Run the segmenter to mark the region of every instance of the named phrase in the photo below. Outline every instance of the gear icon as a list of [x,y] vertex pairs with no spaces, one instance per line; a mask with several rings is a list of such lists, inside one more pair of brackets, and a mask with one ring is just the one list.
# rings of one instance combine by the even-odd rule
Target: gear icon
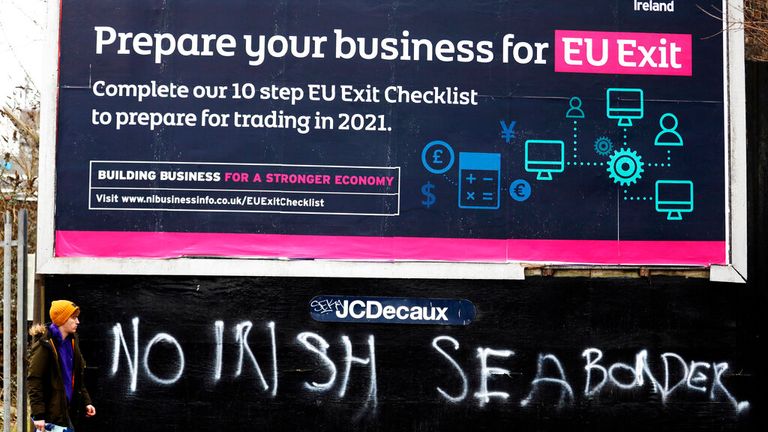
[[594,149],[596,153],[602,156],[608,156],[613,149],[613,143],[608,137],[602,136],[596,139],[594,143]]
[[644,171],[642,159],[636,152],[628,148],[617,150],[609,157],[607,172],[609,172],[609,176],[614,182],[624,186],[628,186],[633,183],[636,183]]

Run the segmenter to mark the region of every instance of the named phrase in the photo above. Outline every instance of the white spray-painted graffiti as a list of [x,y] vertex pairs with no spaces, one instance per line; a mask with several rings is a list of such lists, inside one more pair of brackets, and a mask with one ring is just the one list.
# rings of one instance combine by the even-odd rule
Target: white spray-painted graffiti
[[[253,325],[251,321],[245,321],[235,325],[235,338],[239,347],[239,359],[234,377],[239,377],[243,370],[244,354],[247,353],[248,357],[256,372],[263,390],[267,390],[270,388],[265,379],[258,362],[248,343],[248,336]],[[277,394],[277,354],[275,330],[274,322],[270,322],[266,325],[269,328],[271,337],[273,382],[271,394],[273,396]],[[221,353],[217,351],[216,355],[217,361],[221,359]],[[221,365],[217,365],[217,371],[221,369]]]
[[[665,353],[660,356],[663,364],[664,384],[660,383],[651,371],[647,350],[642,350],[636,354],[634,366],[624,363],[614,363],[607,368],[599,363],[603,356],[602,350],[595,348],[587,348],[581,355],[587,360],[584,368],[586,375],[586,383],[583,395],[588,398],[596,397],[607,386],[613,386],[622,390],[633,390],[645,386],[645,377],[651,384],[651,391],[660,393],[662,403],[666,403],[672,393],[684,386],[694,391],[707,393],[706,383],[710,380],[709,397],[710,402],[727,401],[738,414],[748,409],[750,405],[748,401],[738,401],[725,386],[721,377],[730,368],[727,362],[711,363],[712,377],[697,369],[710,369],[710,363],[692,361],[689,365],[680,355],[673,353]],[[539,387],[544,384],[552,384],[560,387],[560,395],[557,404],[562,407],[574,403],[575,396],[571,386],[565,375],[560,359],[553,354],[539,354],[536,377],[531,381],[531,390],[527,397],[520,401],[520,406],[525,407],[535,399]],[[500,391],[489,391],[488,380],[492,375],[507,375],[511,372],[506,369],[488,366],[487,359],[489,355],[507,358],[515,353],[511,351],[488,348],[478,348],[480,387],[480,391],[474,394],[479,400],[480,407],[489,403],[491,398],[506,400],[510,394]],[[463,369],[442,349],[435,347],[457,369],[462,382],[466,383],[466,375]],[[463,401],[465,397],[452,397],[438,387],[438,393],[448,401],[455,403]],[[544,372],[544,363],[550,361],[557,371],[556,376],[546,376]],[[593,371],[599,372],[602,378],[599,383],[593,385]],[[671,375],[677,372],[678,381],[670,386]],[[679,365],[676,372],[668,359],[675,359]],[[620,370],[630,377],[630,383],[621,378]],[[438,338],[433,341],[434,347]]]
[[507,358],[515,354],[510,350],[497,350],[489,348],[477,348],[477,357],[480,362],[480,390],[474,395],[478,400],[481,407],[490,402],[491,398],[498,398],[505,400],[509,397],[508,393],[500,391],[488,391],[488,379],[494,375],[510,375],[510,370],[497,367],[488,367],[488,356]]
[[468,392],[468,382],[467,377],[460,365],[447,353],[438,345],[438,342],[445,340],[452,343],[455,351],[460,349],[460,343],[455,339],[449,336],[439,336],[433,339],[432,344],[433,348],[442,354],[456,371],[462,382],[462,390],[460,395],[453,397],[439,387],[437,387],[437,390],[440,395],[449,401],[455,403],[461,402],[465,399]]
[[[565,376],[565,373],[559,359],[553,354],[539,354],[539,359],[537,365],[537,372],[535,377],[531,384],[531,390],[527,397],[520,402],[521,407],[527,406],[535,397],[540,385],[548,383],[560,386],[560,397],[558,401],[558,406],[563,406],[574,401],[574,396],[573,391]],[[544,366],[547,361],[551,362],[556,368],[558,372],[558,377],[546,377],[544,373]]]
[[310,306],[312,310],[319,313],[324,314],[337,311],[342,307],[342,301],[340,300],[322,299],[324,300],[315,300],[311,301]]
[[[688,361],[678,353],[666,352],[653,361],[645,348],[635,354],[633,363],[605,363],[603,350],[590,346],[582,351],[579,369],[583,369],[584,389],[579,395],[575,392],[560,358],[555,353],[539,353],[534,377],[527,395],[516,403],[523,408],[536,404],[550,404],[559,408],[574,405],[579,398],[595,400],[599,397],[610,397],[621,391],[633,391],[644,388],[659,394],[662,405],[674,398],[680,400],[697,394],[709,402],[718,402],[731,406],[734,412],[742,413],[750,407],[749,401],[739,401],[726,387],[722,379],[729,368],[728,362]],[[475,364],[463,365],[456,358],[462,349],[460,342],[451,336],[439,335],[431,340],[432,353],[430,368],[442,369],[453,384],[458,377],[459,388],[452,390],[440,385],[435,386],[435,397],[453,405],[473,401],[480,407],[493,403],[509,403],[510,392],[493,377],[510,376],[517,355],[513,350],[476,346]],[[339,338],[345,354],[336,362],[328,351],[332,344],[320,334],[302,331],[291,341],[314,358],[318,368],[316,379],[302,383],[304,390],[317,394],[327,394],[342,400],[347,397],[354,365],[357,375],[363,376],[367,383],[367,390],[359,415],[376,412],[378,401],[376,350],[375,335],[368,335],[366,341],[368,353],[363,358],[354,354],[351,337],[343,335]],[[166,386],[175,385],[185,374],[185,354],[181,344],[170,333],[160,332],[153,335],[142,351],[139,346],[140,322],[138,317],[131,320],[131,331],[127,338],[120,322],[112,326],[113,349],[111,376],[115,379],[125,363],[128,373],[128,392],[138,392],[139,374],[142,369],[148,383]],[[249,320],[232,325],[233,336],[238,352],[232,378],[238,378],[244,373],[244,363],[253,370],[258,388],[274,398],[278,393],[278,348],[275,322],[268,322],[265,326],[269,337],[270,353],[253,352],[248,336],[255,325]],[[211,375],[214,383],[220,382],[224,371],[225,321],[215,321],[213,325],[214,347]],[[164,364],[162,377],[151,368],[150,353],[157,344],[167,344],[177,360],[170,365]],[[265,377],[258,358],[269,355],[271,362],[271,383]],[[477,374],[477,389],[470,400],[470,375]],[[544,387],[555,389],[557,393],[545,392]]]
[[[154,384],[165,385],[175,384],[183,375],[185,364],[184,353],[178,341],[172,336],[166,333],[158,333],[145,345],[142,363],[147,379]],[[244,363],[248,363],[255,372],[259,386],[264,392],[271,389],[270,396],[276,396],[278,387],[278,372],[277,341],[274,322],[268,322],[266,326],[270,332],[272,371],[272,382],[270,386],[263,374],[261,366],[248,341],[250,332],[253,327],[252,321],[243,321],[234,326],[234,338],[238,347],[238,358],[233,376],[240,377],[244,370]],[[375,340],[372,334],[367,341],[369,351],[367,359],[353,355],[353,344],[348,336],[342,336],[341,341],[345,349],[344,369],[337,396],[342,399],[346,396],[353,364],[367,366],[369,384],[367,398],[362,410],[375,411],[378,401],[375,349]],[[132,318],[131,348],[129,348],[121,323],[115,324],[112,329],[114,345],[112,360],[111,375],[116,376],[120,369],[121,359],[125,358],[130,377],[129,391],[137,392],[139,369],[139,336],[140,318]],[[330,390],[336,384],[337,368],[326,352],[331,345],[321,336],[307,331],[295,336],[298,343],[319,357],[322,364],[329,372],[330,377],[326,383],[305,383],[305,388],[311,391],[322,392]],[[174,375],[168,378],[162,378],[152,372],[149,359],[152,348],[159,342],[165,342],[175,347],[178,354],[177,369]],[[213,381],[221,381],[224,361],[223,351],[225,323],[219,320],[214,323],[214,344]]]

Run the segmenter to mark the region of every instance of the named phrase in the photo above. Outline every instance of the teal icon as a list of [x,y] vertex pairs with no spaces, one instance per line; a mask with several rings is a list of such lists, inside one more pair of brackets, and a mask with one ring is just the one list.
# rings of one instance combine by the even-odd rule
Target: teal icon
[[426,208],[430,208],[433,204],[434,205],[436,201],[436,197],[433,192],[436,186],[430,182],[428,182],[421,187],[421,191],[425,198],[426,199],[421,202]]
[[559,173],[564,171],[564,142],[555,140],[528,140],[525,144],[525,171],[538,174],[536,180],[548,181],[553,179],[552,173]]
[[657,212],[663,213],[667,213],[667,220],[682,220],[682,213],[688,213],[693,211],[694,207],[694,186],[692,181],[684,180],[658,180],[655,185],[655,208]]
[[608,137],[602,136],[596,139],[594,143],[594,150],[597,154],[602,156],[606,156],[610,155],[613,150],[613,143]]
[[628,127],[633,125],[632,120],[638,120],[643,118],[644,114],[644,93],[642,89],[630,88],[609,88],[606,92],[606,114],[608,119],[618,119],[618,126]]
[[578,97],[571,97],[569,101],[569,105],[570,107],[566,114],[566,118],[584,118],[585,115],[582,109],[582,100]]
[[644,171],[643,166],[642,157],[635,152],[628,148],[615,151],[609,158],[607,171],[614,182],[622,186],[628,186],[636,182],[641,176]]
[[656,136],[654,144],[656,146],[683,146],[683,139],[677,131],[678,123],[677,117],[671,113],[665,113],[660,118],[659,122],[661,130]]

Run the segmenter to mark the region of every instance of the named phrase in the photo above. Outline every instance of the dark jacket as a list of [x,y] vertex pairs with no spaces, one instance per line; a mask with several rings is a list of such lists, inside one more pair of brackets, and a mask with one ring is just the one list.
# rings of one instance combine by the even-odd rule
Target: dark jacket
[[74,335],[73,363],[74,389],[71,402],[67,402],[58,356],[48,325],[36,325],[29,331],[33,338],[30,350],[30,361],[28,375],[28,393],[31,412],[31,416],[37,420],[43,419],[48,423],[52,423],[62,426],[69,426],[68,416],[75,423],[84,415],[85,407],[92,403],[83,381],[83,372],[85,368],[85,362],[80,352],[78,336]]

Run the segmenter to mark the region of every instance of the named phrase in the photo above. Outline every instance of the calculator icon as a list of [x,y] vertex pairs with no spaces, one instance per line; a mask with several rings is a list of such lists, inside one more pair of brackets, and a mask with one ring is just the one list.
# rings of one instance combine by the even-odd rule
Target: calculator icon
[[459,174],[458,207],[464,209],[476,209],[495,210],[500,208],[500,177],[501,157],[500,153],[486,153],[460,152],[459,157]]

